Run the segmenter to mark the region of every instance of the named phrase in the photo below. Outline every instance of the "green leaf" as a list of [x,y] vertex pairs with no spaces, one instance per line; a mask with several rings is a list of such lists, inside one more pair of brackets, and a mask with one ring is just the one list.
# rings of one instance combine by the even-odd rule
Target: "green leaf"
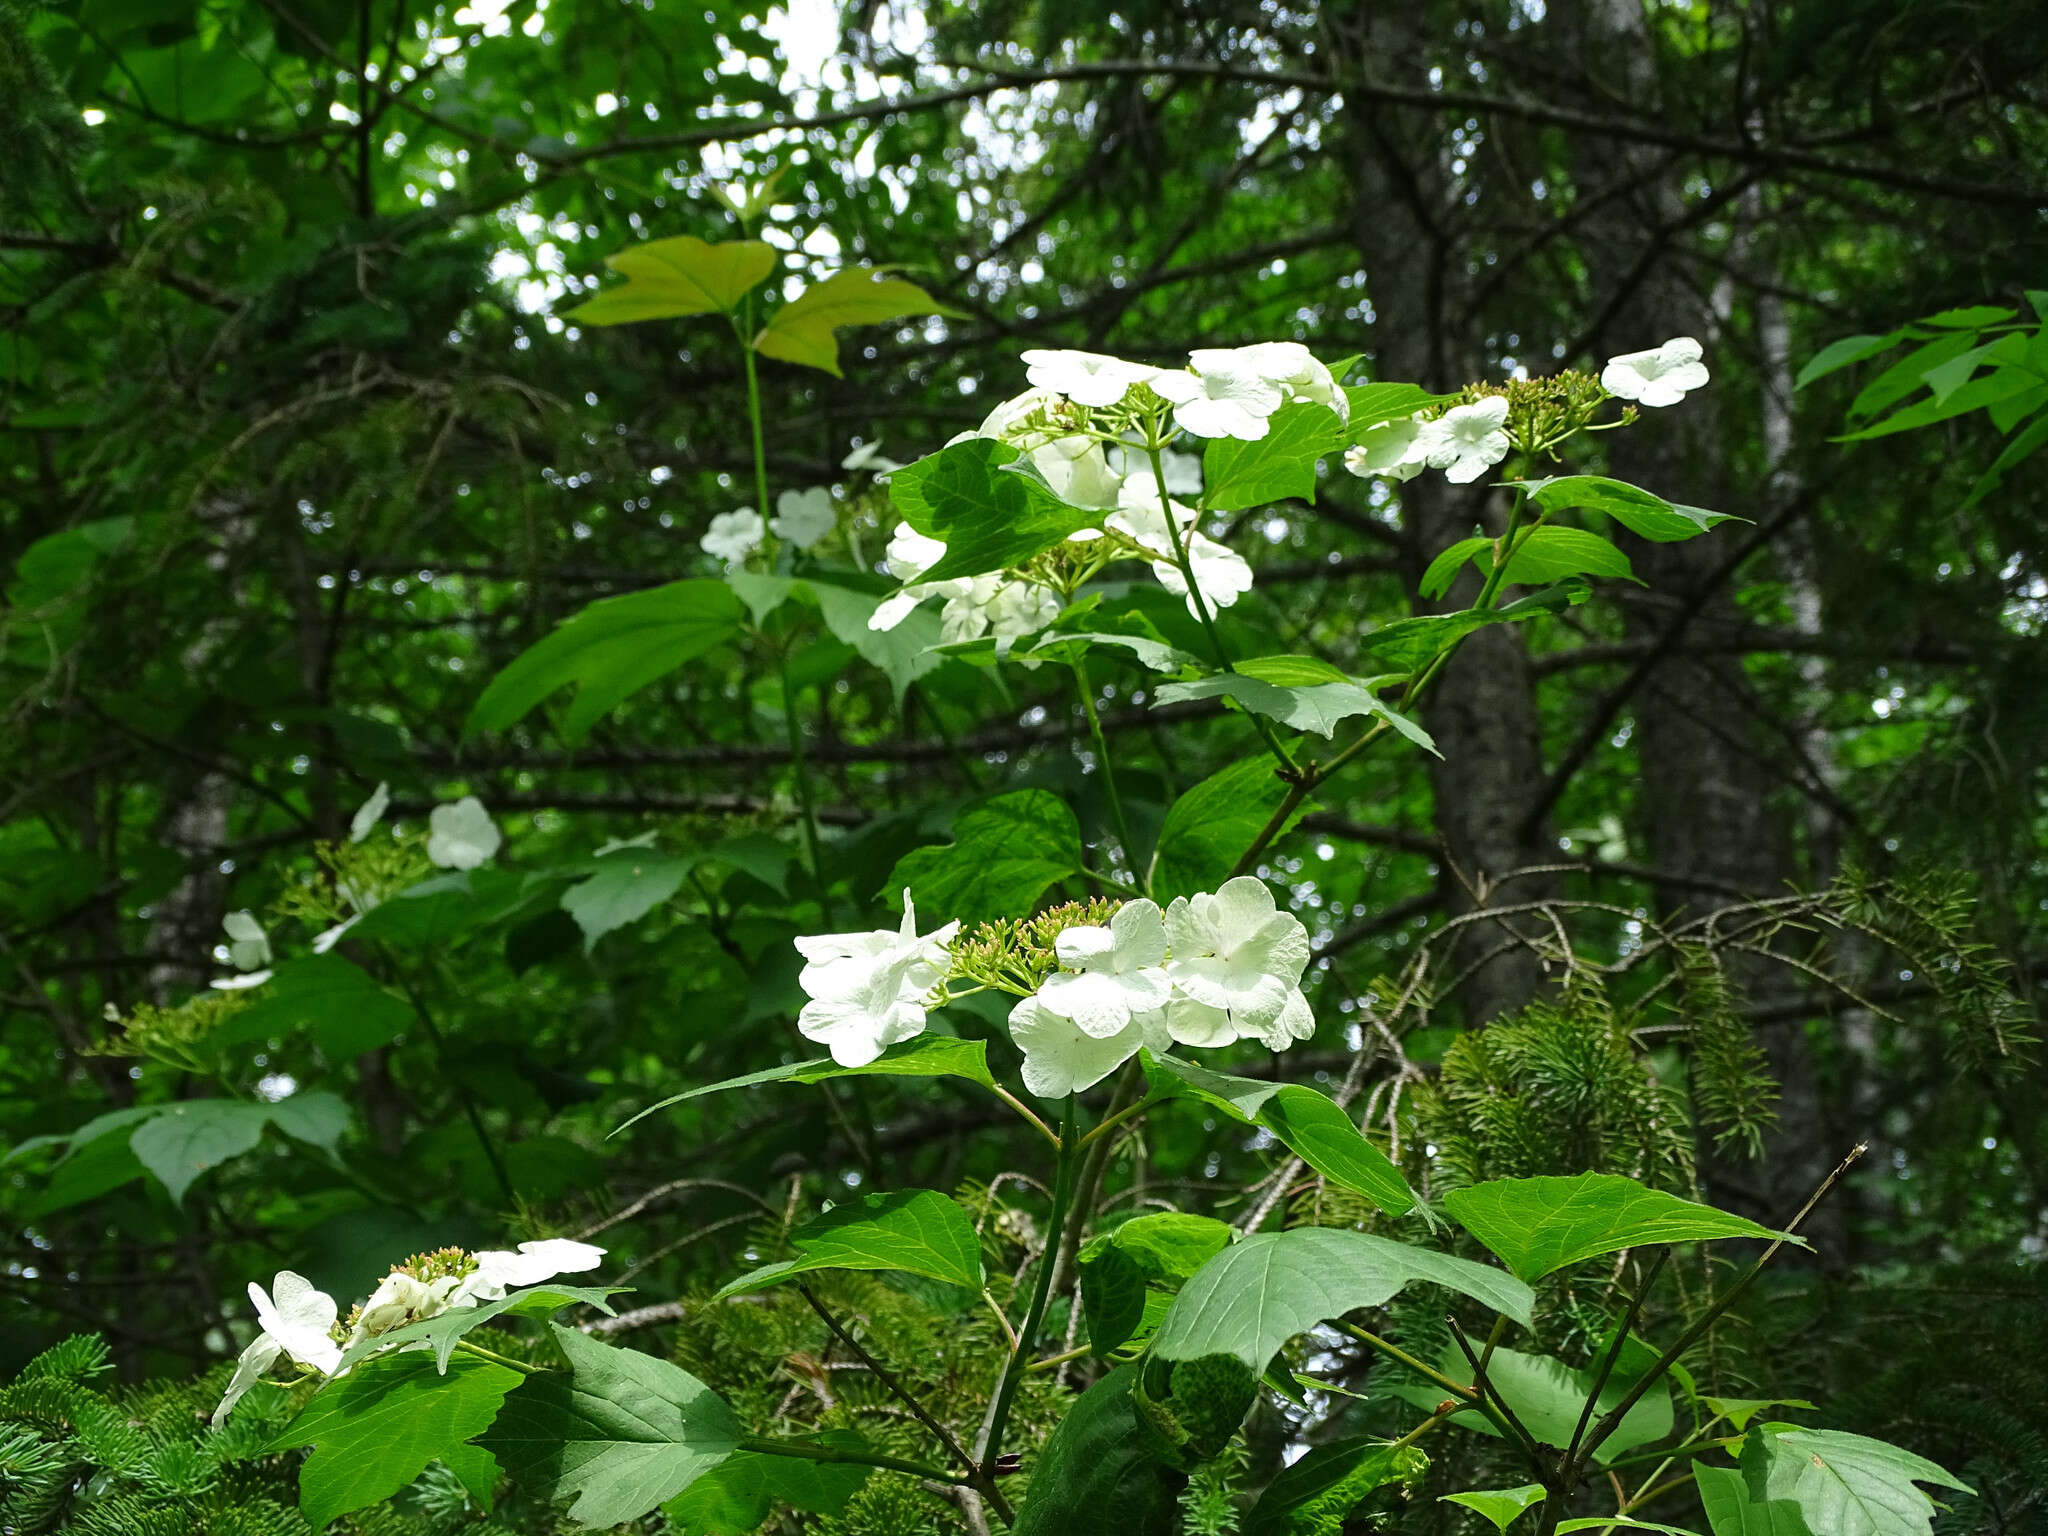
[[1453,543],[1442,551],[1430,562],[1418,584],[1418,590],[1424,598],[1436,599],[1446,594],[1464,565],[1484,551],[1490,551],[1494,545],[1492,538],[1470,537]]
[[1852,420],[1868,419],[1919,390],[1928,371],[1968,350],[1975,339],[1971,333],[1957,332],[1938,337],[1915,348],[1881,373],[1861,390],[1851,403],[1848,414]]
[[1388,421],[1410,417],[1418,411],[1448,402],[1454,397],[1431,394],[1419,386],[1405,383],[1371,383],[1366,385],[1346,387],[1345,392],[1350,404],[1349,435],[1351,443],[1361,443],[1369,429]]
[[659,854],[639,848],[616,851],[595,860],[596,872],[562,892],[559,906],[573,918],[584,935],[585,954],[590,952],[599,938],[642,917],[671,898],[679,888],[695,860]]
[[808,287],[778,310],[754,339],[753,346],[760,354],[841,376],[836,331],[849,326],[879,323],[914,315],[959,315],[910,282],[869,269],[847,269]]
[[1299,1228],[1277,1233],[1255,1233],[1217,1255],[1179,1293],[1151,1347],[1155,1358],[1178,1361],[1225,1354],[1260,1373],[1288,1340],[1320,1323],[1359,1308],[1380,1306],[1414,1281],[1443,1285],[1529,1326],[1534,1294],[1518,1280],[1481,1264],[1367,1234],[1328,1228]]
[[558,1323],[551,1330],[574,1375],[551,1372],[525,1377],[480,1442],[523,1481],[553,1500],[573,1499],[568,1517],[588,1527],[612,1527],[641,1516],[670,1500],[736,1450],[746,1431],[727,1404],[702,1382],[673,1364],[648,1354],[616,1348]]
[[1979,330],[1987,326],[2002,324],[2016,318],[2016,312],[2008,308],[1990,305],[1979,305],[1952,308],[1924,318],[1920,323],[1937,327]]
[[[1593,1372],[1575,1370],[1556,1359],[1497,1347],[1488,1362],[1488,1382],[1537,1441],[1563,1450],[1570,1444],[1591,1389]],[[1670,1390],[1660,1384],[1645,1391],[1594,1455],[1603,1464],[1633,1450],[1669,1438],[1675,1422]],[[1427,1411],[1433,1410],[1446,1395],[1438,1385],[1402,1382],[1385,1390]],[[1444,1375],[1466,1386],[1473,1386],[1473,1373],[1461,1350],[1446,1349],[1437,1365]],[[1615,1376],[1604,1385],[1594,1418],[1618,1406],[1634,1382]],[[1465,1429],[1494,1437],[1500,1433],[1490,1420],[1472,1409],[1450,1415],[1451,1422]]]
[[614,1137],[642,1119],[672,1105],[731,1089],[774,1083],[811,1084],[835,1078],[855,1076],[958,1077],[991,1089],[996,1085],[986,1063],[986,1042],[927,1034],[886,1049],[877,1059],[857,1067],[840,1066],[829,1057],[787,1064],[706,1085],[669,1096],[632,1116],[611,1132]]
[[692,579],[594,602],[521,654],[492,680],[470,712],[464,733],[506,729],[560,689],[573,686],[577,691],[562,724],[573,740],[632,693],[740,633],[741,604],[732,589],[722,580]]
[[1517,543],[1502,580],[1508,584],[1544,585],[1571,576],[1606,576],[1635,580],[1631,563],[1622,551],[1605,538],[1577,528],[1546,525],[1535,528]]
[[1968,1493],[1973,1491],[1935,1463],[1883,1441],[1844,1432],[1809,1429],[1787,1423],[1770,1423],[1750,1430],[1742,1452],[1742,1470],[1752,1502],[1788,1501],[1797,1507],[1810,1530],[1830,1536],[1929,1536],[1935,1505],[1916,1484],[1923,1482]]
[[1896,331],[1883,335],[1853,335],[1829,344],[1804,365],[1795,379],[1794,391],[1803,389],[1819,379],[1850,365],[1888,349],[1902,338],[1903,331]]
[[1546,1498],[1546,1489],[1538,1482],[1507,1489],[1471,1491],[1441,1495],[1441,1501],[1458,1503],[1476,1511],[1503,1533],[1522,1514]]
[[183,1196],[200,1174],[255,1147],[271,1115],[268,1105],[221,1099],[195,1099],[169,1105],[133,1131],[129,1146],[146,1170],[162,1181],[175,1203],[182,1203]]
[[1330,739],[1341,720],[1363,714],[1385,721],[1401,735],[1432,753],[1436,751],[1433,741],[1420,725],[1386,705],[1368,687],[1349,679],[1305,685],[1277,685],[1241,667],[1235,672],[1215,674],[1188,682],[1161,683],[1154,688],[1152,707],[1221,696],[1245,709]]
[[1693,1242],[1727,1238],[1772,1239],[1784,1236],[1745,1218],[1652,1189],[1622,1175],[1587,1174],[1578,1176],[1496,1180],[1448,1192],[1443,1202],[1449,1213],[1524,1280],[1532,1281],[1587,1258],[1645,1244]]
[[1583,507],[1610,516],[1643,538],[1657,542],[1671,542],[1689,539],[1725,521],[1738,520],[1729,515],[1673,503],[1629,483],[1600,476],[1576,475],[1529,482],[1526,488],[1533,500],[1548,513]]
[[944,656],[933,651],[940,641],[941,620],[931,608],[918,608],[886,632],[869,628],[869,620],[883,599],[868,593],[812,579],[808,584],[816,597],[826,629],[838,639],[854,647],[861,657],[887,675],[899,708],[909,684],[943,664]]
[[931,581],[978,575],[1015,566],[1079,531],[1099,525],[1104,512],[1071,507],[1057,497],[1039,476],[1005,470],[1022,459],[1018,449],[991,439],[971,438],[940,450],[891,473],[888,489],[893,506],[915,530],[947,542],[947,555],[918,579]]
[[1140,1059],[1153,1093],[1159,1097],[1192,1097],[1212,1105],[1244,1123],[1262,1126],[1326,1179],[1366,1195],[1382,1210],[1398,1216],[1417,1208],[1417,1200],[1397,1166],[1358,1130],[1344,1110],[1328,1097],[1304,1085],[1273,1083],[1229,1076],[1171,1056],[1155,1056],[1147,1050]]
[[1684,1528],[1644,1521],[1624,1516],[1609,1515],[1605,1516],[1580,1517],[1560,1522],[1555,1529],[1558,1536],[1583,1530],[1615,1528],[1656,1532],[1663,1536],[1700,1536],[1697,1532]]
[[1414,1483],[1427,1468],[1428,1458],[1419,1448],[1394,1446],[1370,1439],[1348,1439],[1318,1445],[1272,1478],[1245,1519],[1241,1536],[1340,1536],[1346,1516],[1371,1493],[1392,1483]]
[[1753,1500],[1742,1470],[1696,1462],[1693,1469],[1696,1485],[1713,1536],[1812,1536],[1798,1504],[1790,1500]]
[[346,1131],[351,1117],[347,1104],[335,1094],[322,1090],[295,1093],[268,1106],[269,1119],[272,1126],[287,1136],[331,1154],[336,1153],[341,1135]]
[[1387,673],[1411,675],[1424,669],[1435,657],[1481,627],[1502,622],[1519,622],[1559,611],[1586,598],[1588,590],[1582,581],[1567,581],[1527,595],[1505,605],[1483,611],[1469,610],[1439,615],[1421,615],[1394,621],[1361,634],[1356,641],[1359,659]]
[[1164,1315],[1164,1294],[1148,1284],[1146,1275],[1136,1260],[1111,1244],[1107,1237],[1097,1237],[1084,1246],[1078,1256],[1078,1279],[1090,1350],[1105,1360],[1135,1341],[1142,1345]]
[[1765,1409],[1783,1407],[1813,1411],[1816,1405],[1804,1399],[1744,1399],[1707,1396],[1700,1399],[1715,1416],[1726,1418],[1736,1433],[1743,1432],[1754,1417]]
[[909,888],[915,905],[969,925],[997,918],[1023,916],[1034,909],[1048,887],[1082,870],[1083,852],[1078,822],[1068,802],[1046,790],[1026,789],[997,796],[961,812],[955,822],[953,843],[913,849],[898,861],[887,885],[890,892]]
[[1088,1241],[1078,1253],[1078,1272],[1091,1349],[1103,1358],[1128,1344],[1143,1341],[1164,1314],[1167,1299],[1234,1238],[1233,1228],[1213,1218],[1176,1212],[1162,1212],[1133,1219]]
[[[874,1469],[857,1463],[833,1463],[741,1450],[696,1479],[683,1493],[663,1506],[663,1513],[679,1536],[752,1536],[779,1506],[821,1515],[837,1514],[864,1485]],[[867,1450],[867,1442],[858,1433],[841,1429],[792,1438],[794,1442],[852,1454]]]
[[605,263],[628,279],[623,286],[607,290],[566,312],[561,318],[578,324],[599,326],[733,311],[745,295],[765,280],[778,264],[777,252],[763,242],[748,240],[714,243],[687,235],[647,242],[613,254]]
[[905,1272],[977,1290],[984,1285],[979,1238],[969,1217],[956,1201],[937,1191],[912,1190],[873,1194],[839,1205],[798,1227],[790,1236],[799,1257],[764,1266],[727,1284],[713,1299],[751,1293],[808,1272],[832,1269]]
[[230,1015],[213,1039],[219,1046],[283,1039],[303,1027],[331,1060],[343,1060],[392,1041],[415,1021],[412,1006],[338,953],[286,960],[277,966],[270,982],[242,1009]]
[[614,1311],[608,1298],[621,1288],[572,1286],[547,1283],[516,1291],[496,1301],[446,1310],[432,1317],[353,1343],[343,1353],[341,1366],[352,1366],[355,1362],[405,1344],[426,1343],[437,1370],[446,1373],[457,1344],[478,1327],[501,1316],[548,1316],[570,1305],[590,1305],[609,1315]]
[[379,940],[414,949],[444,948],[467,934],[522,913],[551,894],[550,880],[507,869],[488,867],[437,874],[382,901],[362,917],[349,934],[359,940]]
[[315,1449],[300,1470],[301,1512],[316,1530],[340,1515],[377,1503],[411,1484],[429,1462],[440,1459],[489,1427],[512,1389],[523,1383],[519,1372],[471,1356],[455,1361],[444,1376],[424,1354],[399,1354],[373,1358],[346,1375],[330,1380],[268,1448],[274,1451],[312,1445]]
[[[1154,672],[1170,673],[1202,665],[1199,658],[1160,639],[1136,633],[1076,630],[1051,630],[1028,648],[1013,648],[1011,658],[1028,656],[1068,664],[1098,647],[1127,649],[1139,664]],[[993,637],[947,645],[944,652],[961,655],[970,660],[996,659],[997,645]]]
[[1283,406],[1269,418],[1266,436],[1253,441],[1230,438],[1211,439],[1205,451],[1203,508],[1216,511],[1236,511],[1288,498],[1314,502],[1318,465],[1324,455],[1343,449],[1350,439],[1344,422],[1331,409],[1314,401],[1298,401]]
[[1178,1499],[1186,1475],[1160,1463],[1151,1453],[1152,1440],[1140,1423],[1133,1399],[1138,1367],[1125,1365],[1098,1380],[1073,1404],[1041,1449],[1013,1531],[1015,1536],[1174,1536],[1180,1529]]
[[2026,369],[2009,366],[1958,387],[1944,399],[1928,398],[1898,411],[1871,426],[1836,437],[1835,441],[1850,442],[1869,440],[1931,425],[1976,410],[1984,409],[2041,387],[2041,378]]
[[[1176,799],[1164,818],[1154,856],[1153,890],[1160,902],[1214,888],[1229,876],[1238,859],[1279,809],[1288,786],[1274,774],[1274,763],[1262,753],[1247,757],[1189,788]],[[1288,827],[1308,809],[1305,801],[1290,814]]]
[[445,1449],[438,1459],[463,1485],[466,1491],[483,1513],[489,1514],[493,1506],[495,1491],[502,1474],[495,1457],[481,1447],[473,1444],[466,1444]]

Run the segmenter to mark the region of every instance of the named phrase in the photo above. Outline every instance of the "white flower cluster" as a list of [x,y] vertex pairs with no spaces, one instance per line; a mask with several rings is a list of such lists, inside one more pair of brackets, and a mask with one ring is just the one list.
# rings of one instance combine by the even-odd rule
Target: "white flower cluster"
[[[1168,450],[1161,457],[1175,528],[1169,531],[1159,482],[1134,448],[1058,424],[1068,403],[1094,411],[1116,407],[1140,383],[1171,404],[1175,426],[1188,435],[1256,440],[1266,436],[1271,415],[1290,400],[1312,400],[1348,420],[1349,402],[1328,369],[1298,343],[1264,343],[1246,347],[1196,351],[1188,369],[1166,369],[1082,351],[1031,350],[1022,354],[1032,389],[997,406],[973,432],[962,434],[947,445],[975,438],[999,440],[1019,449],[1050,488],[1071,506],[1103,511],[1102,528],[1076,532],[1071,542],[1087,544],[1113,531],[1150,553],[1154,575],[1196,613],[1196,600],[1174,555],[1172,533],[1179,532],[1202,601],[1211,612],[1230,606],[1252,586],[1252,570],[1240,555],[1196,530],[1197,510],[1174,498],[1200,496],[1200,459]],[[1027,580],[1000,572],[924,583],[918,579],[945,557],[946,543],[898,523],[883,566],[905,586],[881,605],[869,621],[873,630],[892,630],[925,599],[942,597],[942,639],[948,643],[994,635],[1000,650],[1051,623],[1061,609],[1058,595]]]
[[1324,405],[1348,421],[1349,401],[1327,368],[1298,342],[1270,342],[1229,349],[1202,349],[1192,352],[1186,369],[1169,369],[1076,350],[1029,350],[1022,354],[1030,383],[1086,407],[1107,408],[1120,404],[1131,388],[1142,383],[1172,405],[1175,426],[1192,436],[1257,441],[1267,435],[1270,417],[1291,400],[1310,400]]
[[595,1269],[606,1250],[571,1239],[522,1242],[516,1251],[485,1251],[468,1254],[460,1268],[425,1280],[404,1267],[392,1270],[357,1311],[352,1327],[342,1329],[336,1300],[293,1271],[278,1272],[268,1293],[253,1281],[247,1290],[261,1329],[238,1358],[236,1369],[210,1422],[218,1427],[245,1393],[282,1357],[323,1376],[335,1375],[347,1348],[448,1311],[500,1300],[512,1291],[540,1284],[557,1276]]
[[1164,911],[1147,898],[1119,906],[1107,927],[1078,926],[1062,930],[1055,942],[1061,968],[1011,1010],[1010,1035],[1024,1055],[1022,1075],[1028,1089],[1041,1097],[1059,1097],[1092,1086],[1145,1046],[1161,1052],[1171,1044],[1210,1048],[1252,1038],[1277,1051],[1313,1035],[1314,1019],[1299,983],[1311,954],[1306,929],[1294,915],[1278,910],[1269,887],[1254,877],[1242,875],[1213,892],[1174,900]]
[[[466,796],[457,801],[436,806],[429,815],[428,859],[437,867],[460,872],[476,869],[497,855],[504,838],[479,798]],[[273,952],[266,933],[253,913],[245,909],[227,914],[222,923],[228,940],[224,955],[238,973],[213,979],[210,984],[214,990],[237,991],[260,986],[271,979]],[[356,912],[313,938],[310,948],[315,955],[326,955],[360,919],[378,904],[377,896],[341,882],[339,890]],[[350,843],[362,843],[389,809],[390,787],[382,781],[351,819]]]
[[[1107,926],[1080,925],[1063,929],[1054,942],[1060,968],[1011,1009],[1010,1037],[1024,1054],[1022,1078],[1033,1094],[1057,1098],[1097,1083],[1143,1047],[1215,1047],[1250,1038],[1278,1051],[1313,1034],[1314,1020],[1299,982],[1311,954],[1306,929],[1294,915],[1278,910],[1270,888],[1248,875],[1227,881],[1217,892],[1176,899],[1164,910],[1147,898],[1118,906]],[[960,929],[956,922],[920,938],[908,890],[901,929],[796,939],[807,965],[799,979],[810,1000],[799,1015],[799,1032],[827,1046],[842,1066],[862,1066],[925,1029],[925,998],[948,972],[947,947]]]
[[[1440,469],[1451,483],[1470,483],[1507,457],[1512,445],[1505,427],[1509,409],[1507,397],[1495,395],[1453,407],[1434,417],[1427,411],[1370,426],[1345,456],[1346,468],[1359,477],[1377,476],[1405,483],[1426,468]],[[1599,383],[1609,396],[1650,407],[1677,405],[1687,393],[1710,382],[1699,341],[1681,336],[1653,349],[1617,356],[1605,364]]]

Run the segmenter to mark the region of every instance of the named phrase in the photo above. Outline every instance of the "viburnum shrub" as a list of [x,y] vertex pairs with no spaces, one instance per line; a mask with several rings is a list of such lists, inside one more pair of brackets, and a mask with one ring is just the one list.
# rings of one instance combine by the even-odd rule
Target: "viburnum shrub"
[[[956,1079],[1026,1125],[1044,1155],[1032,1262],[1015,1280],[989,1273],[975,1219],[945,1191],[887,1188],[844,1199],[790,1233],[786,1253],[730,1281],[719,1302],[796,1287],[926,1436],[924,1457],[889,1455],[845,1431],[793,1435],[756,1430],[690,1372],[550,1318],[572,1305],[609,1313],[611,1290],[555,1283],[600,1266],[602,1250],[567,1239],[408,1258],[350,1312],[289,1271],[250,1291],[257,1324],[216,1420],[281,1361],[320,1387],[277,1445],[314,1447],[301,1472],[304,1511],[316,1525],[389,1496],[435,1461],[486,1492],[501,1472],[566,1504],[572,1522],[610,1528],[728,1478],[771,1500],[820,1499],[815,1464],[851,1465],[949,1491],[969,1529],[1141,1536],[1182,1530],[1188,1479],[1222,1456],[1262,1399],[1292,1414],[1303,1453],[1269,1482],[1239,1528],[1263,1534],[1329,1532],[1379,1488],[1412,1485],[1446,1436],[1492,1436],[1522,1467],[1520,1483],[1448,1495],[1503,1531],[1642,1528],[1688,1499],[1715,1532],[1926,1533],[1934,1505],[1919,1485],[1960,1486],[1940,1468],[1883,1442],[1774,1417],[1787,1403],[1702,1395],[1681,1360],[1797,1231],[1804,1209],[1778,1231],[1614,1173],[1483,1180],[1429,1199],[1342,1103],[1308,1086],[1227,1075],[1196,1054],[1249,1040],[1278,1053],[1314,1035],[1308,931],[1255,870],[1321,781],[1371,748],[1435,750],[1414,712],[1461,640],[1481,627],[1558,613],[1631,564],[1589,521],[1665,542],[1704,534],[1724,517],[1570,465],[1590,440],[1709,384],[1699,342],[1682,337],[1587,373],[1475,382],[1449,395],[1353,374],[1289,340],[1207,350],[1159,365],[1076,351],[1024,351],[1021,391],[969,432],[906,465],[860,445],[844,466],[863,485],[883,483],[898,520],[883,551],[862,553],[830,489],[789,487],[771,501],[757,356],[838,372],[836,330],[940,309],[901,277],[843,271],[760,312],[778,256],[766,243],[678,238],[642,244],[612,260],[628,280],[576,312],[582,325],[725,316],[749,380],[755,502],[711,515],[700,548],[723,572],[594,605],[514,662],[483,691],[471,724],[498,730],[570,686],[567,729],[582,730],[633,689],[719,642],[759,646],[781,671],[793,745],[799,728],[777,625],[800,607],[893,677],[934,650],[984,664],[1071,672],[1115,838],[1084,868],[1070,811],[1042,790],[1000,795],[959,819],[953,843],[904,860],[901,921],[800,937],[801,1035],[826,1053],[725,1083],[685,1086],[635,1119],[718,1090],[764,1094],[861,1075]],[[1348,472],[1388,488],[1427,474],[1496,489],[1499,524],[1443,548],[1420,578],[1424,596],[1443,598],[1473,566],[1468,607],[1388,623],[1359,641],[1377,673],[1354,677],[1310,656],[1233,656],[1216,622],[1256,581],[1227,534],[1229,514],[1316,495],[1320,476]],[[1095,1205],[1110,1150],[1144,1118],[1191,1113],[1242,1122],[1355,1200],[1355,1221],[1267,1230],[1268,1201],[1241,1225],[1165,1209],[1112,1222]],[[978,1416],[943,1418],[827,1309],[806,1277],[833,1270],[896,1272],[954,1288],[1001,1322]],[[1266,755],[1182,796],[1150,839],[1133,836],[1089,671],[1101,659],[1147,670],[1152,704],[1222,699],[1255,727]],[[435,809],[425,849],[380,838],[381,787],[302,909],[315,955],[385,934],[399,893],[491,866],[503,840],[475,799]],[[1416,1420],[1398,1439],[1329,1439],[1309,1433],[1334,1401],[1295,1345],[1303,1336],[1373,1351]],[[252,913],[229,916],[221,999],[131,1026],[136,1050],[203,1070],[207,1036],[282,964]],[[1578,1367],[1524,1343],[1543,1287],[1583,1265],[1611,1276],[1615,1308]],[[1674,1248],[1748,1243],[1739,1277],[1679,1307],[1684,1326],[1660,1344],[1644,1337],[1644,1307]],[[1042,1445],[1017,1445],[1012,1418],[1026,1373],[1057,1364],[1087,1384]],[[932,1029],[932,1012],[984,993],[1000,1000],[1007,1045]],[[1186,608],[1203,649],[1187,650],[1118,594],[1152,581]],[[541,1364],[483,1342],[518,1318],[549,1328]],[[658,665],[632,651],[634,614],[672,625],[673,651]],[[818,868],[819,834],[800,750],[793,758],[809,857]],[[1021,916],[991,898],[995,879],[1035,882]],[[1038,900],[1067,874],[1091,882],[1085,901]],[[760,215],[764,192],[731,199],[744,226]]]

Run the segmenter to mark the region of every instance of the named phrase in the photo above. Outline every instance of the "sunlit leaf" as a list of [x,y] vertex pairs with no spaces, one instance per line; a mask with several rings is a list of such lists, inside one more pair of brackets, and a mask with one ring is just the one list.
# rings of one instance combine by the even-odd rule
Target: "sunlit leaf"
[[629,279],[624,285],[606,290],[561,316],[577,324],[599,326],[733,311],[744,296],[766,279],[779,260],[774,248],[753,239],[712,244],[689,234],[633,246],[608,257],[606,264]]
[[915,315],[958,315],[907,280],[866,269],[847,269],[810,286],[775,312],[753,341],[760,354],[841,376],[836,332],[844,327],[881,323]]

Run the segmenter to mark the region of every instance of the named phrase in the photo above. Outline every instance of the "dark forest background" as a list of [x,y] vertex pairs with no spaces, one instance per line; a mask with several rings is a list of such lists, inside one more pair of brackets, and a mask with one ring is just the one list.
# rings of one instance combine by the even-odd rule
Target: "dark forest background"
[[[2046,973],[2048,482],[2024,466],[1966,505],[2002,440],[1979,414],[1863,443],[1837,442],[1871,364],[1793,388],[1823,346],[1960,305],[2026,306],[2047,246],[2042,6],[1957,0],[1414,0],[1408,4],[1066,3],[736,5],[577,0],[454,8],[418,0],[0,0],[0,1125],[21,1150],[1,1179],[0,1373],[71,1331],[103,1333],[124,1380],[181,1379],[219,1365],[244,1281],[289,1262],[342,1285],[431,1242],[595,1226],[651,1302],[702,1292],[732,1270],[756,1207],[858,1174],[938,1186],[998,1179],[1020,1137],[939,1088],[875,1084],[825,1100],[730,1097],[605,1138],[655,1096],[792,1058],[790,934],[821,926],[786,864],[690,878],[669,903],[589,945],[551,908],[474,915],[421,949],[401,981],[440,1044],[404,1020],[370,1044],[313,1014],[235,1062],[250,1091],[331,1090],[349,1109],[331,1157],[273,1133],[175,1200],[130,1162],[56,1163],[49,1144],[105,1111],[213,1090],[109,1051],[124,1020],[207,987],[225,912],[275,907],[381,780],[400,826],[474,793],[506,829],[508,867],[552,868],[652,828],[679,850],[750,836],[797,848],[784,696],[756,658],[723,649],[626,700],[578,741],[537,715],[503,733],[462,734],[477,692],[512,657],[590,600],[717,568],[696,545],[712,515],[752,500],[743,376],[716,331],[673,324],[584,331],[559,319],[637,239],[731,232],[712,187],[783,169],[768,235],[802,269],[895,264],[958,316],[847,333],[844,379],[767,364],[768,463],[778,486],[841,485],[871,563],[895,518],[840,462],[857,439],[914,459],[1023,388],[1022,348],[1067,345],[1174,364],[1192,347],[1285,338],[1431,390],[1699,337],[1714,386],[1612,441],[1608,472],[1748,521],[1678,545],[1623,540],[1642,575],[1550,620],[1475,634],[1424,711],[1444,758],[1370,756],[1331,780],[1267,864],[1318,937],[1316,1040],[1240,1070],[1414,1084],[1482,1172],[1575,1170],[1601,1107],[1571,1062],[1442,1063],[1456,1040],[1555,1001],[1557,975],[1492,919],[1462,929],[1459,986],[1400,1040],[1359,1025],[1431,931],[1479,907],[1564,911],[1575,947],[1610,963],[1658,927],[1742,902],[1831,889],[1970,952],[2012,995],[1962,990],[1809,906],[1718,956],[1725,1008],[1759,1053],[1745,1133],[1695,1138],[1699,1189],[1729,1209],[1780,1222],[1856,1142],[1871,1151],[1720,1362],[1946,1462],[1980,1489],[1944,1518],[1960,1531],[2044,1529],[2045,1082],[2025,1047]],[[942,661],[898,689],[850,655],[821,654],[804,733],[841,906],[876,911],[894,861],[992,791],[1041,784],[1102,816],[1067,678]],[[1432,555],[1502,513],[1485,491],[1425,476],[1391,494],[1337,475],[1315,501],[1244,515],[1258,586],[1230,619],[1253,644],[1346,662],[1358,634],[1407,613]],[[1244,717],[1201,705],[1149,710],[1136,672],[1105,678],[1104,724],[1152,804],[1257,748]],[[1186,1122],[1116,1176],[1228,1209],[1274,1162],[1233,1127]],[[506,1147],[504,1178],[478,1153],[471,1108]]]

